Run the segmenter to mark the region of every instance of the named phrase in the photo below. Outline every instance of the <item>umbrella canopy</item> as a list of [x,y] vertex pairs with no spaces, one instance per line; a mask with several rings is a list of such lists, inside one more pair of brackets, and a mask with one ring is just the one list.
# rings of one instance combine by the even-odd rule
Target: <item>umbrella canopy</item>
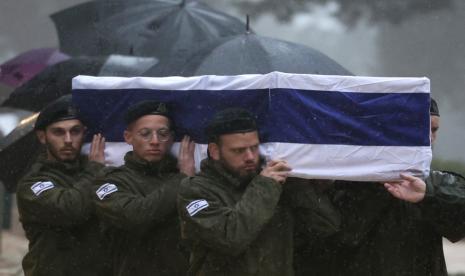
[[140,75],[159,61],[155,58],[145,58],[115,55],[104,57],[77,57],[54,65],[46,69],[26,83],[12,92],[7,100],[3,102],[2,106],[14,107],[38,112],[47,104],[63,95],[71,93],[72,78],[78,75],[107,76],[136,76]]
[[[156,56],[162,58],[166,56],[188,56],[194,51],[217,39],[245,32],[245,24],[234,17],[213,9],[207,5],[196,0],[170,1],[139,0],[128,4],[128,1],[120,2],[120,11],[100,22],[99,27],[103,34],[107,34],[107,40],[118,41],[117,46],[114,51],[118,53],[133,53],[140,56]],[[115,6],[114,1],[110,1],[110,5]]]
[[146,75],[168,76],[177,75],[181,76],[216,75],[263,74],[276,71],[291,73],[314,74],[343,75],[353,75],[349,71],[327,56],[318,51],[306,46],[284,41],[261,36],[249,33],[225,38],[212,43],[196,53],[184,63],[177,63],[171,60],[162,61],[154,67],[147,71]]
[[99,20],[99,16],[97,8],[97,4],[95,1],[91,1],[76,5],[53,14],[50,16],[55,26],[58,36],[59,43],[61,51],[70,55],[75,56],[85,55],[90,56],[103,56],[111,54],[109,45],[107,45],[100,35],[96,25]]
[[75,6],[57,13],[51,16],[58,31],[60,47],[64,52],[74,55],[97,55],[116,54],[157,57],[175,56],[180,55],[185,56],[208,43],[219,38],[242,33],[245,29],[245,24],[234,17],[213,9],[207,5],[194,0],[138,0],[130,1],[101,0],[94,2],[90,2]]
[[1,107],[0,110],[0,142],[7,135],[18,125],[21,120],[31,115],[33,113],[32,112],[20,109],[5,107]]
[[58,50],[53,48],[42,48],[38,49],[35,49],[22,53],[0,65],[0,82],[13,87],[17,87],[23,84],[47,67],[57,63],[61,62],[70,58],[69,56],[62,53]]
[[9,96],[12,93],[13,89],[13,88],[7,85],[0,83],[0,104],[4,102]]
[[97,75],[97,74],[107,58],[100,58],[78,57],[62,62],[49,67],[24,84],[13,91],[10,95],[8,99],[3,102],[2,106],[14,107],[39,112],[46,104],[51,102],[55,99],[64,94],[71,92],[71,79],[80,74]]
[[[14,91],[4,105],[36,111],[40,111],[44,106],[64,95],[71,93],[71,79],[79,74],[83,74],[99,76],[138,76],[158,62],[156,58],[145,58],[115,55],[107,57],[84,57],[74,58],[49,68],[21,87]],[[5,137],[0,139],[0,163],[3,164],[0,173],[0,180],[4,183],[8,190],[13,191],[18,180],[29,167],[31,160],[34,160],[38,153],[39,144],[33,133],[33,128],[38,112],[22,120],[20,124],[10,133]]]
[[34,136],[33,128],[36,120],[39,113],[35,113],[23,119],[17,127],[5,137],[0,140],[0,159],[2,164],[2,168],[0,171],[0,180],[9,192],[14,192],[16,188],[17,182],[30,166],[35,158],[39,153],[38,148],[40,148],[38,140]]

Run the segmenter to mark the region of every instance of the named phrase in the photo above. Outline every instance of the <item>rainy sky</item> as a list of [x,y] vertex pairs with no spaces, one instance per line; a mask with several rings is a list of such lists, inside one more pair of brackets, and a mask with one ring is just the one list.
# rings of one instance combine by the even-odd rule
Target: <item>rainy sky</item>
[[[441,128],[434,152],[434,157],[446,160],[455,160],[465,162],[465,153],[463,145],[465,138],[465,80],[465,30],[465,1],[455,0],[452,8],[411,15],[405,20],[396,24],[381,21],[375,23],[362,16],[351,28],[336,16],[341,7],[337,2],[328,1],[323,5],[313,6],[304,12],[295,12],[288,21],[278,20],[275,14],[268,11],[252,17],[251,26],[258,34],[303,44],[314,48],[326,54],[357,75],[377,76],[414,77],[425,76],[431,79],[432,94],[439,102],[441,113]],[[78,0],[1,0],[0,5],[0,63],[26,50],[42,47],[58,47],[58,42],[54,25],[48,17],[49,14],[86,1]],[[229,0],[204,0],[210,5],[232,15],[245,19],[245,11]],[[269,3],[280,3],[278,0]]]

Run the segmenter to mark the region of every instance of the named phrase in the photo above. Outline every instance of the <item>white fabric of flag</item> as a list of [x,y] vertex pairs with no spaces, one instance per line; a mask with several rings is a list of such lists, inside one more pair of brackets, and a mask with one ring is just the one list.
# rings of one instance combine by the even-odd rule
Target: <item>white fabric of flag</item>
[[[195,159],[198,170],[201,159],[206,158],[207,141],[204,131],[206,124],[216,112],[229,107],[242,107],[256,115],[261,142],[260,151],[266,160],[282,159],[287,161],[293,169],[291,175],[304,178],[367,181],[382,181],[399,179],[399,174],[403,172],[424,178],[428,175],[431,160],[429,107],[430,101],[430,83],[428,78],[400,78],[295,74],[273,72],[268,74],[224,76],[170,77],[157,78],[143,77],[128,78],[79,76],[73,79],[73,100],[79,107],[91,133],[102,133],[108,140],[105,153],[108,165],[122,165],[124,154],[132,148],[124,142],[123,133],[125,126],[123,119],[124,112],[130,105],[145,100],[155,100],[168,103],[171,108],[176,128],[176,142],[186,133],[196,141]],[[172,152],[176,155],[180,144],[175,142]]]

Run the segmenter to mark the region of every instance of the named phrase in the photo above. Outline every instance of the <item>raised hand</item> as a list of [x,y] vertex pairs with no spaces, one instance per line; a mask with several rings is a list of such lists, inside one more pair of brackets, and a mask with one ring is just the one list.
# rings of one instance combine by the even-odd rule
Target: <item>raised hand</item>
[[195,145],[194,141],[191,140],[189,136],[185,135],[182,140],[179,151],[178,162],[178,167],[181,173],[183,173],[189,176],[191,176],[195,175],[195,162],[194,157]]
[[426,191],[426,185],[424,181],[420,178],[409,175],[403,174],[399,174],[402,179],[401,181],[384,183],[385,188],[395,197],[402,200],[410,202],[415,203],[419,202],[424,199]]
[[103,164],[104,164],[105,160],[104,149],[105,151],[105,138],[100,134],[95,134],[93,137],[88,158],[91,161],[97,162]]
[[289,174],[289,172],[293,169],[286,163],[288,162],[281,160],[275,161],[271,160],[273,161],[268,162],[265,168],[259,173],[263,176],[271,178],[277,181],[278,183],[283,184],[286,180]]

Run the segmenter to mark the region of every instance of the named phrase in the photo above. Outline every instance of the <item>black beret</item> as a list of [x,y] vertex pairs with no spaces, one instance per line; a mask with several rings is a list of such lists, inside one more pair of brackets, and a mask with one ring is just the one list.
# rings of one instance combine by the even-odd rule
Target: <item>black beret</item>
[[166,103],[150,100],[146,100],[137,103],[133,105],[128,108],[125,114],[124,119],[127,125],[128,125],[135,121],[141,117],[147,115],[159,115],[167,117],[172,124],[172,122],[169,109]]
[[440,116],[439,111],[438,105],[436,101],[432,98],[431,97],[430,106],[430,115],[437,116],[439,117]]
[[229,108],[215,114],[209,123],[206,129],[206,133],[209,142],[214,142],[218,136],[225,134],[239,133],[258,131],[254,115],[248,111],[244,109],[240,108]]
[[77,107],[73,105],[71,95],[65,95],[44,107],[40,113],[36,121],[34,128],[36,130],[45,130],[47,126],[51,124],[59,121],[76,119],[80,120],[79,113]]

